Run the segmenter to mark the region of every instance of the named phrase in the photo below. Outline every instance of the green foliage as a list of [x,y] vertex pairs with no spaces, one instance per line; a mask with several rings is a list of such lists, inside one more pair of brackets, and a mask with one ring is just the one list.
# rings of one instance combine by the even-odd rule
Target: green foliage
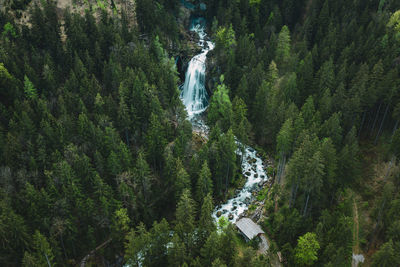
[[13,25],[9,22],[8,22],[4,25],[3,29],[2,36],[6,38],[11,38],[9,37],[16,38],[17,36],[17,34],[15,29]]
[[290,59],[291,53],[291,40],[289,28],[285,25],[286,26],[283,26],[278,36],[277,45],[275,55],[275,60],[277,64],[281,70],[287,70]]
[[[186,20],[180,1],[135,0],[135,15],[127,8],[112,16],[100,10],[108,3],[99,0],[99,15],[64,12],[62,32],[59,10],[53,2],[43,1],[26,12],[31,27],[18,29],[10,14],[0,13],[2,31],[0,75],[0,240],[3,250],[0,256],[0,265],[48,266],[46,255],[52,266],[69,264],[112,237],[113,242],[95,253],[112,263],[123,250],[123,237],[127,235],[126,258],[130,265],[169,266],[267,266],[269,258],[259,259],[251,249],[242,249],[238,256],[235,232],[226,220],[218,233],[210,215],[213,209],[211,193],[218,202],[229,196],[233,185],[237,185],[242,158],[236,153],[250,143],[277,155],[278,167],[268,166],[268,176],[282,177],[285,187],[276,185],[261,192],[263,201],[268,191],[266,231],[276,242],[289,266],[296,265],[296,250],[292,249],[298,236],[306,232],[316,232],[321,253],[314,264],[332,266],[350,265],[352,249],[352,202],[343,194],[347,189],[369,184],[370,172],[361,173],[361,167],[382,156],[372,143],[381,139],[383,148],[391,146],[389,153],[399,157],[398,111],[399,3],[393,0],[379,1],[267,1],[263,0],[223,1],[204,0],[208,10],[202,12],[210,25],[216,47],[207,57],[207,86],[215,83],[208,113],[209,138],[206,145],[192,139],[192,129],[179,98],[177,86],[180,82],[172,56],[182,55],[182,47],[187,46],[182,22]],[[388,172],[381,199],[370,193],[368,203],[378,203],[384,208],[376,208],[378,245],[382,243],[373,259],[375,265],[397,266],[399,205],[397,168]],[[27,1],[10,1],[17,18]],[[367,226],[363,234],[366,243],[373,242]],[[164,220],[154,222],[169,217],[171,226]],[[133,14],[137,23],[131,23]]]
[[189,190],[184,190],[182,194],[177,206],[176,212],[176,216],[175,231],[176,233],[184,244],[187,252],[189,254],[193,253],[194,243],[194,239],[193,232],[195,228],[195,204],[191,197]]
[[398,253],[396,253],[397,249],[394,247],[396,246],[391,239],[390,241],[383,244],[381,248],[373,255],[372,264],[371,266],[395,266],[399,264],[400,264],[400,259]]
[[26,97],[30,99],[34,99],[37,98],[37,91],[33,84],[25,74],[24,79],[24,89]]
[[221,27],[217,30],[216,35],[216,45],[228,51],[231,51],[232,49],[236,44],[235,36],[235,32],[233,29],[232,25],[228,26],[230,27]]
[[218,123],[223,131],[227,131],[230,127],[232,123],[233,115],[232,108],[232,104],[229,97],[229,92],[227,86],[223,83],[224,79],[221,75],[221,84],[217,86],[217,90],[214,93],[211,99],[208,114],[208,122],[210,125],[214,125]]
[[211,177],[211,173],[207,163],[206,160],[202,165],[196,187],[196,198],[198,202],[199,203],[203,203],[204,200],[207,195],[212,195],[213,189],[213,185]]
[[393,13],[387,25],[389,28],[393,28],[395,32],[396,36],[396,38],[400,39],[400,10],[397,10],[397,11]]
[[306,233],[306,234],[298,238],[298,243],[295,249],[295,254],[296,262],[300,265],[304,265],[308,266],[312,265],[318,258],[317,255],[318,249],[319,251],[320,246],[317,240],[316,235],[315,233]]
[[32,253],[26,252],[25,252],[23,260],[22,259],[23,266],[46,266],[46,265],[50,266],[54,259],[54,255],[49,243],[47,240],[47,238],[38,231],[35,231],[35,233],[33,237],[33,246],[34,250]]

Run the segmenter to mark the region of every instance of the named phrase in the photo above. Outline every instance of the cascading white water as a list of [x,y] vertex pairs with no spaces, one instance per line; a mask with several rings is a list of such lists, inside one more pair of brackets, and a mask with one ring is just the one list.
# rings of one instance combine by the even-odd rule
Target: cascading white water
[[[208,52],[214,48],[214,44],[206,39],[204,20],[199,19],[194,21],[190,30],[198,33],[200,39],[199,44],[202,48],[201,53],[193,57],[189,64],[185,78],[185,82],[181,89],[181,99],[187,110],[189,118],[193,125],[193,129],[198,132],[207,135],[208,129],[201,117],[196,115],[200,114],[206,110],[208,106],[208,95],[205,86],[206,57]],[[260,189],[260,185],[264,184],[268,179],[267,175],[264,169],[263,161],[257,156],[257,152],[250,147],[246,147],[242,165],[242,173],[246,176],[247,180],[245,185],[235,197],[229,200],[215,209],[212,215],[216,221],[220,217],[226,217],[230,222],[235,223],[242,213],[247,210],[253,198],[252,192],[256,190]],[[242,153],[238,150],[239,155]]]
[[[250,147],[246,147],[244,153],[242,166],[241,166],[243,175],[247,178],[247,180],[243,188],[238,192],[236,196],[230,199],[225,203],[215,209],[212,215],[216,221],[221,215],[233,223],[234,223],[238,220],[241,214],[247,210],[253,198],[252,192],[261,188],[268,179],[264,166],[263,161],[257,156],[257,152]],[[236,154],[241,155],[241,151],[239,149]]]
[[185,106],[188,113],[190,120],[195,115],[204,112],[208,105],[208,95],[205,86],[205,77],[206,63],[205,65],[206,57],[208,52],[213,49],[214,45],[211,41],[205,41],[206,33],[205,35],[204,27],[201,23],[197,23],[191,27],[191,31],[197,32],[200,38],[199,45],[203,46],[202,47],[202,52],[191,59],[189,63],[188,69],[185,78],[185,82],[182,88],[181,95],[182,102]]

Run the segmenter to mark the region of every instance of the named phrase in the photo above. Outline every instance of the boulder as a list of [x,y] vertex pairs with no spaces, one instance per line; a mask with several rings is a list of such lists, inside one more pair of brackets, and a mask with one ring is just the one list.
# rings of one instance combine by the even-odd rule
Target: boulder
[[224,209],[222,210],[222,214],[224,214],[228,212],[228,210]]
[[219,210],[216,214],[217,217],[219,218],[222,214],[221,210],[220,212]]
[[229,220],[233,220],[234,216],[231,212],[228,217]]
[[237,206],[233,206],[231,210],[231,211],[235,211],[237,208]]
[[251,174],[248,170],[246,173],[245,171],[245,176],[251,176]]
[[256,172],[254,175],[254,178],[258,178],[258,174]]

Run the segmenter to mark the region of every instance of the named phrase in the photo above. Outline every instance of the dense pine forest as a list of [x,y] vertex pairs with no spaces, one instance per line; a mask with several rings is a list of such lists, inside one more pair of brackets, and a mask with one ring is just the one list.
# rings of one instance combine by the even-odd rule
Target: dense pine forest
[[[350,266],[355,262],[360,266],[400,266],[400,75],[400,1],[394,0],[195,0],[55,1],[7,0],[0,9],[0,266]],[[246,177],[241,168],[246,145],[252,146],[266,163],[269,182],[256,192],[247,212],[262,211],[258,222],[270,242],[267,253],[260,253],[256,239],[246,243],[233,224],[223,216],[216,220],[212,215],[216,207],[234,196],[245,183]],[[208,39],[216,46],[207,54],[205,83],[209,98],[209,108],[201,115],[208,128],[206,135],[193,126],[180,96],[190,58],[202,50],[197,44],[199,36],[189,31],[193,18],[204,17]]]

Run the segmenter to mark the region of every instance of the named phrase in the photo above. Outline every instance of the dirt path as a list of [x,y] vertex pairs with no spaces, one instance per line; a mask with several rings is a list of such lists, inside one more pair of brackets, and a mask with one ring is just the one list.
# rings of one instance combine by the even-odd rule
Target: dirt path
[[354,243],[352,251],[353,251],[352,260],[352,267],[358,267],[359,263],[363,263],[365,260],[363,254],[358,254],[360,253],[359,242],[359,222],[358,207],[355,199],[353,196],[353,220],[354,224],[353,233],[353,239]]
[[358,209],[357,204],[354,198],[353,199],[353,211],[354,215],[353,217],[354,225],[353,238],[354,242],[353,249],[353,254],[358,254],[359,252],[359,224]]

